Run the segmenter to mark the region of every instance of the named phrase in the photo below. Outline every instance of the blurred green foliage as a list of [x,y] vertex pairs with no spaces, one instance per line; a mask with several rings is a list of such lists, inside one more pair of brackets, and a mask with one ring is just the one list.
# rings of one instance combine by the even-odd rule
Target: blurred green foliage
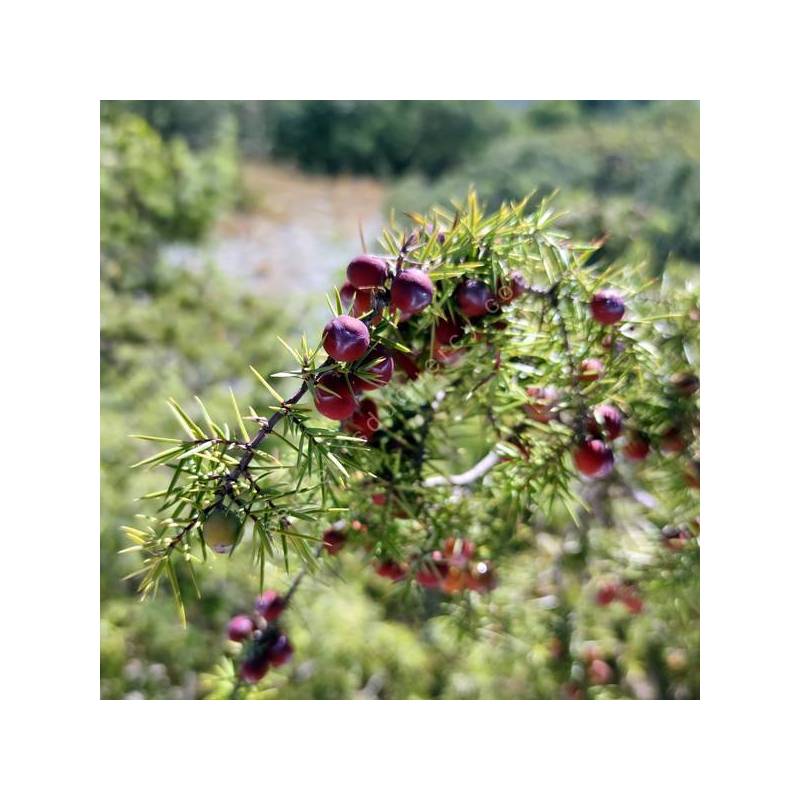
[[338,102],[311,101],[298,104],[284,113],[276,125],[274,156],[295,161],[304,169],[329,173],[349,172],[388,176],[416,172],[434,178],[478,155],[492,138],[503,132],[508,126],[508,121],[494,103],[471,101],[422,101]]
[[622,259],[649,263],[653,271],[662,272],[668,260],[699,265],[699,106],[690,102],[615,104],[556,101],[535,104],[506,135],[495,139],[479,157],[432,182],[412,175],[400,183],[388,200],[389,207],[405,210],[418,210],[463,196],[470,186],[476,186],[491,209],[505,200],[519,200],[536,188],[535,199],[559,190],[558,205],[570,209],[568,224],[575,233],[586,240],[610,237],[595,258],[606,260]]
[[[274,340],[275,329],[292,330],[281,313],[212,271],[198,274],[160,269],[156,293],[119,292],[103,281],[101,285],[101,572],[102,628],[101,674],[105,696],[118,697],[139,685],[126,679],[119,666],[134,661],[167,665],[170,681],[180,686],[188,673],[207,665],[208,654],[219,647],[218,637],[229,610],[230,587],[211,580],[205,588],[203,602],[188,631],[181,629],[172,600],[166,595],[147,605],[136,599],[135,584],[122,578],[136,567],[136,559],[116,554],[127,544],[120,530],[141,509],[132,499],[158,487],[158,479],[153,473],[130,470],[130,465],[143,456],[145,449],[129,435],[144,429],[171,435],[175,427],[165,413],[167,397],[187,398],[200,393],[211,408],[227,407],[229,383],[245,401],[254,397],[256,387],[242,374],[240,358],[254,364],[271,364],[281,357],[282,347]],[[158,697],[164,688],[160,682],[151,689]]]
[[213,143],[219,129],[230,119],[235,119],[243,152],[250,157],[286,159],[306,170],[332,174],[349,173],[391,176],[414,172],[435,177],[477,155],[492,139],[508,129],[510,116],[495,103],[487,101],[307,101],[137,101],[117,104],[141,115],[166,137],[181,136],[194,147],[203,148]]
[[101,240],[101,264],[104,280],[123,289],[150,289],[155,273],[158,245],[170,241],[194,242],[202,238],[222,210],[233,202],[237,188],[237,156],[235,126],[229,118],[223,121],[216,133],[213,145],[201,152],[193,152],[184,140],[177,138],[166,141],[143,119],[120,110],[113,103],[102,106],[100,166]]
[[509,103],[474,101],[144,101],[112,104],[114,108],[134,110],[165,136],[180,136],[195,148],[209,148],[218,140],[219,134],[234,119],[242,151],[247,157],[284,159],[306,170],[334,174],[351,172],[386,177],[405,177],[388,199],[387,208],[417,211],[461,197],[474,185],[492,209],[505,200],[519,200],[536,188],[538,197],[560,190],[559,205],[571,209],[571,229],[586,240],[609,237],[597,258],[647,261],[656,274],[670,261],[695,266],[699,263],[699,105],[689,100],[672,102],[598,100]]
[[[290,304],[269,302],[211,269],[194,273],[163,266],[158,251],[167,242],[202,240],[223,211],[236,201],[238,164],[241,156],[282,157],[314,171],[407,175],[396,187],[390,204],[411,210],[460,194],[472,182],[490,203],[562,187],[559,204],[576,210],[569,223],[583,235],[613,234],[600,256],[647,260],[657,268],[698,261],[698,112],[694,104],[542,103],[517,110],[486,103],[216,102],[140,101],[103,104],[101,124],[101,692],[104,697],[184,698],[226,695],[218,675],[226,622],[233,612],[249,610],[258,587],[257,569],[245,557],[215,558],[200,579],[201,599],[184,587],[189,627],[183,630],[168,591],[142,605],[124,575],[138,566],[135,557],[117,554],[127,544],[119,530],[140,508],[130,500],[162,486],[160,476],[128,467],[152,450],[128,437],[132,432],[175,435],[164,401],[172,395],[183,403],[200,394],[212,413],[229,414],[228,386],[232,385],[243,408],[264,398],[246,369],[252,363],[265,374],[288,363],[275,334],[287,339],[297,332]],[[405,597],[366,567],[362,555],[346,551],[333,567],[305,584],[286,621],[298,654],[289,667],[271,672],[260,696],[290,698],[409,697],[488,698],[558,697],[583,656],[553,650],[563,619],[546,604],[553,565],[550,531],[531,530],[530,549],[513,553],[497,564],[502,584],[480,605],[481,636],[467,636],[469,609],[449,607],[445,598]],[[569,622],[627,679],[646,678],[640,696],[697,697],[699,692],[696,548],[669,554],[647,545],[641,556],[683,570],[682,603],[675,603],[675,580],[661,580],[657,569],[640,585],[647,613],[632,618],[623,608],[600,609],[592,602],[598,578],[567,580],[575,617]],[[598,525],[587,531],[595,547],[613,557],[617,533]],[[465,435],[456,470],[481,454],[481,437]],[[289,580],[278,567],[270,567],[265,583],[283,589]],[[636,504],[616,503],[621,519],[642,521]],[[590,697],[619,697],[619,685],[592,686]]]

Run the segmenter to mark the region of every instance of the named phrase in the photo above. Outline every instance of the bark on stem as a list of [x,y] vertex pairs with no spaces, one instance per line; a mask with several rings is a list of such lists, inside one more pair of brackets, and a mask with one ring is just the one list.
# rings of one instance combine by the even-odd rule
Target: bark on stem
[[500,462],[500,454],[497,450],[493,450],[470,469],[463,473],[457,475],[445,476],[433,476],[426,479],[422,482],[423,487],[427,488],[450,485],[461,486],[468,485],[473,483],[481,478]]

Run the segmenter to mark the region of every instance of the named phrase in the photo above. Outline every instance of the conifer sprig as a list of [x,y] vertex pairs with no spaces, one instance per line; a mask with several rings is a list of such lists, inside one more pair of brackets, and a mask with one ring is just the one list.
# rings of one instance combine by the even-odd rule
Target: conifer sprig
[[[639,265],[604,264],[595,245],[575,244],[556,224],[561,218],[546,199],[530,212],[526,203],[508,204],[488,215],[471,192],[463,204],[409,217],[412,229],[393,220],[381,239],[392,275],[408,269],[422,270],[435,285],[430,304],[406,320],[392,306],[389,288],[372,290],[369,311],[361,315],[370,332],[369,353],[349,365],[319,357],[320,345],[310,348],[304,337],[297,348],[281,342],[297,366],[269,376],[300,380],[295,392],[285,399],[257,369],[250,368],[264,391],[265,409],[243,414],[231,392],[232,426],[214,420],[198,399],[199,415],[193,416],[173,399],[169,404],[185,438],[139,437],[166,447],[134,466],[172,470],[167,487],[141,499],[160,502],[158,510],[125,531],[142,555],[140,590],[145,595],[155,592],[165,574],[182,612],[181,577],[210,557],[203,528],[213,514],[224,509],[250,534],[238,537],[231,556],[248,544],[262,583],[266,562],[301,565],[299,576],[316,571],[322,551],[318,545],[324,527],[359,522],[359,541],[378,563],[424,564],[453,531],[469,531],[483,553],[494,561],[520,546],[519,525],[562,509],[581,527],[592,507],[576,478],[573,454],[599,423],[593,415],[600,404],[613,404],[625,419],[626,429],[658,442],[678,421],[690,441],[698,421],[696,396],[682,394],[669,382],[679,370],[697,370],[697,326],[689,314],[697,299],[687,295],[667,300],[645,282]],[[375,394],[380,410],[380,425],[370,438],[322,418],[306,401],[316,399],[326,376],[343,374],[347,387],[368,379],[385,352],[394,356],[395,378]],[[614,287],[626,295],[625,320],[612,327],[597,324],[589,310],[594,294],[603,287]],[[494,293],[494,307],[476,318],[463,314],[456,294],[468,279],[480,281]],[[503,302],[501,291],[519,275],[528,288],[511,302]],[[655,482],[680,478],[678,462],[666,462]],[[543,417],[530,392],[553,390]],[[628,468],[621,465],[607,483],[630,486]],[[687,518],[695,511],[691,497],[669,511]],[[437,332],[445,324],[456,325],[459,334],[444,344]],[[329,305],[335,316],[346,311],[338,289]],[[402,358],[414,366],[402,381]],[[599,375],[584,365],[600,361]]]

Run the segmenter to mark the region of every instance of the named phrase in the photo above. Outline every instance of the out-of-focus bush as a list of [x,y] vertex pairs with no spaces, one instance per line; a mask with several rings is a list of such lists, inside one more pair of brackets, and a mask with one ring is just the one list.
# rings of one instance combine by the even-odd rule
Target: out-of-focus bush
[[292,160],[305,169],[330,173],[347,172],[381,175],[400,175],[415,171],[434,178],[477,155],[494,138],[507,128],[507,120],[500,108],[490,102],[446,101],[391,101],[369,102],[347,101],[306,101],[286,110],[276,124],[274,155]]
[[201,583],[203,598],[192,605],[192,626],[183,631],[167,594],[143,605],[136,597],[136,580],[124,581],[124,576],[138,567],[137,559],[117,553],[128,544],[120,530],[142,509],[133,499],[159,487],[154,473],[130,470],[130,465],[142,457],[146,448],[129,434],[143,430],[174,436],[176,428],[164,414],[165,400],[171,396],[187,401],[201,393],[212,414],[229,405],[228,385],[244,397],[244,402],[255,402],[255,384],[244,376],[247,364],[259,365],[266,371],[281,361],[284,351],[275,338],[275,332],[293,330],[283,313],[215,272],[193,273],[175,269],[159,269],[155,293],[116,292],[106,281],[101,284],[101,673],[103,696],[122,697],[134,692],[147,697],[195,696],[199,689],[194,676],[210,667],[220,648],[219,632],[224,626],[232,602],[250,600],[254,589],[252,567],[246,562],[226,581],[225,560],[220,560],[219,570]]
[[293,329],[282,313],[213,272],[198,274],[175,270],[161,276],[156,297],[116,292],[104,284],[101,288],[101,475],[104,539],[109,549],[102,575],[102,588],[111,592],[118,590],[117,582],[127,561],[112,556],[111,547],[125,545],[117,527],[130,520],[132,509],[130,498],[150,489],[149,473],[132,472],[129,468],[147,448],[129,437],[132,431],[154,429],[157,435],[170,435],[175,430],[164,416],[165,400],[171,396],[185,400],[201,393],[210,408],[229,407],[228,384],[252,402],[255,397],[255,385],[243,375],[242,364],[261,365],[265,370],[282,359],[283,351],[274,333]]
[[435,177],[479,154],[492,139],[504,133],[509,127],[511,116],[505,109],[490,101],[234,101],[137,101],[121,105],[140,114],[165,137],[180,136],[194,147],[203,148],[211,144],[220,125],[229,117],[236,118],[241,149],[250,157],[275,158],[293,163],[308,171],[334,174],[349,173],[392,176],[415,172]]
[[214,146],[196,153],[180,137],[166,141],[140,117],[117,110],[113,104],[106,104],[101,121],[101,259],[103,278],[118,288],[148,288],[153,279],[159,244],[169,241],[196,241],[203,237],[222,209],[234,201],[237,185],[237,158],[235,127],[230,121],[219,127]]
[[614,100],[558,101],[506,104],[484,101],[303,101],[140,101],[111,104],[119,113],[132,109],[166,138],[178,136],[199,150],[215,146],[221,130],[235,118],[240,150],[248,157],[277,159],[293,163],[305,170],[332,174],[353,173],[405,178],[388,197],[387,208],[418,209],[463,196],[471,184],[493,208],[504,199],[519,199],[535,188],[539,197],[559,189],[559,204],[572,210],[570,225],[579,237],[591,239],[611,234],[597,258],[648,261],[657,273],[669,262],[699,263],[699,106],[693,102],[618,101]]
[[[343,552],[314,579],[304,583],[299,602],[287,612],[286,625],[295,646],[295,657],[288,666],[271,672],[260,687],[247,693],[250,697],[292,699],[559,699],[573,680],[580,681],[594,658],[600,658],[612,668],[615,680],[607,685],[589,686],[584,696],[593,699],[630,698],[693,698],[699,696],[699,629],[697,549],[676,555],[657,544],[635,504],[616,504],[616,510],[636,531],[624,544],[635,547],[643,568],[625,573],[637,582],[646,612],[632,615],[621,603],[599,608],[594,597],[603,573],[587,575],[578,551],[571,566],[556,557],[560,539],[568,528],[537,531],[530,544],[498,562],[501,585],[489,596],[469,606],[413,589],[404,592],[376,576],[361,553]],[[206,631],[207,642],[218,651],[237,649],[224,643],[224,622],[213,605],[207,610],[192,601],[190,629],[216,620],[220,629]],[[246,558],[232,559],[225,574],[229,582],[237,574],[237,589],[228,588],[229,612],[248,612],[253,604],[238,588],[248,582]],[[199,695],[228,699],[233,681],[221,680],[218,664],[187,684]],[[592,547],[606,553],[608,569],[612,569],[620,550],[620,530],[597,525],[589,529]],[[267,585],[280,588],[288,582],[279,569],[270,568],[266,577]],[[573,651],[560,638],[567,627],[573,627],[581,644]],[[166,620],[161,624],[189,647],[198,635],[188,636]],[[145,617],[129,617],[126,624],[143,627],[142,638],[155,632]],[[555,602],[556,580],[566,587],[567,608]],[[214,659],[199,657],[199,648],[191,667]],[[163,634],[155,645],[165,649],[169,643]],[[683,577],[676,593],[675,565]],[[165,688],[150,687],[153,696],[163,696]],[[652,564],[663,563],[663,581]],[[150,653],[164,660],[163,650],[154,648]]]
[[404,179],[387,201],[389,206],[405,210],[422,208],[462,196],[471,184],[493,208],[504,200],[520,199],[536,188],[538,198],[559,189],[559,205],[572,209],[567,222],[580,238],[591,239],[610,234],[605,246],[598,253],[598,258],[649,261],[655,271],[661,271],[669,258],[699,264],[699,109],[694,102],[638,104],[589,104],[561,101],[535,104],[508,136],[497,138],[481,156],[431,182],[419,176]]
[[235,119],[240,149],[244,155],[255,158],[267,158],[271,151],[275,127],[281,115],[296,105],[296,101],[226,101],[141,100],[137,101],[111,101],[116,109],[133,113],[143,118],[166,139],[180,137],[194,149],[203,149],[213,146],[221,127]]

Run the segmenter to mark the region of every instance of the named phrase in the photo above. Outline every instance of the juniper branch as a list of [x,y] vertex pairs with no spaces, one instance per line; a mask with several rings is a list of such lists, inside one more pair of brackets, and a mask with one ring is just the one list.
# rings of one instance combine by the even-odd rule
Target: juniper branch
[[238,479],[247,469],[254,455],[255,450],[277,426],[286,415],[290,407],[297,404],[304,396],[308,390],[308,382],[304,381],[294,395],[282,402],[280,408],[259,426],[258,430],[245,445],[245,451],[237,464],[221,477],[215,493],[216,499],[208,506],[195,514],[191,521],[173,538],[167,548],[167,552],[173,550],[193,528],[197,525],[204,515],[209,513],[219,507],[230,492],[232,487]]
[[484,476],[500,462],[500,454],[495,448],[471,468],[465,472],[457,475],[443,476],[432,476],[424,480],[422,484],[424,488],[429,488],[448,485],[462,486],[472,484]]

